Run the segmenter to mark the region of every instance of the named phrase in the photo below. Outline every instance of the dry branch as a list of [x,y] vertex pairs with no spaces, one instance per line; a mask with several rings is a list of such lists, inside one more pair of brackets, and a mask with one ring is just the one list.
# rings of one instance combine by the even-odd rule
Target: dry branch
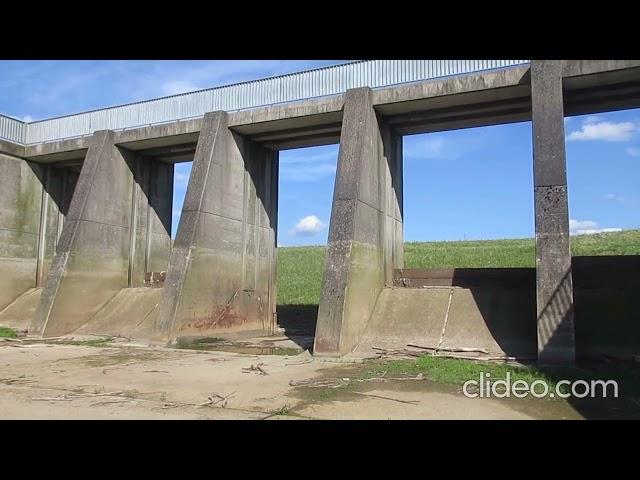
[[415,400],[412,400],[408,401],[395,398],[387,397],[379,395],[371,394],[359,392],[353,392],[353,393],[364,396],[382,399],[393,401],[406,404],[417,405],[419,401]]
[[408,347],[416,348],[425,350],[429,350],[449,352],[474,352],[486,354],[490,354],[488,350],[484,348],[476,347],[434,347],[424,346],[413,344],[407,344]]

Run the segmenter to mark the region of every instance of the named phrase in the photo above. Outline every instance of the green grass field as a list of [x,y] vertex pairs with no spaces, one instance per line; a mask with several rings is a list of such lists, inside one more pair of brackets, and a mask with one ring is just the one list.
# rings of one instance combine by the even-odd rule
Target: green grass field
[[[410,242],[405,244],[405,268],[487,267],[531,267],[535,266],[534,239],[509,239],[503,240],[454,241],[448,242]],[[326,247],[311,246],[313,247],[282,247],[278,249],[278,305],[310,305],[319,303],[322,284]],[[606,255],[640,255],[640,230],[628,230],[628,231],[571,237],[572,255],[577,256]]]

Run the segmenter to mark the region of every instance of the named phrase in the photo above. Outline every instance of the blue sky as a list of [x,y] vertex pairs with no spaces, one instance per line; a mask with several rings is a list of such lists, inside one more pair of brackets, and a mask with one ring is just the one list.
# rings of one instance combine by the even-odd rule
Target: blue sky
[[[533,235],[533,216],[531,123],[514,124],[404,137],[405,239],[410,240],[445,240],[528,237]],[[261,61],[0,61],[0,113],[28,120],[33,120],[259,78],[339,63],[335,61]],[[640,228],[640,109],[565,119],[570,219],[572,234],[578,234],[609,229]],[[338,150],[336,145],[280,152],[279,245],[326,244]],[[174,204],[174,233],[177,224],[191,163],[176,165]]]

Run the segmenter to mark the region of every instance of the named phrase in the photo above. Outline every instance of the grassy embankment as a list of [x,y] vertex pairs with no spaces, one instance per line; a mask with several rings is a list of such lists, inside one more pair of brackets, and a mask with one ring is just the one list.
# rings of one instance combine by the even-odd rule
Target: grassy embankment
[[[534,239],[510,239],[506,240],[432,242],[410,242],[405,244],[405,268],[488,267],[533,267],[535,263],[535,246]],[[319,301],[321,290],[326,247],[284,247],[278,249],[278,305],[316,305]],[[571,239],[572,252],[573,256],[616,255],[640,255],[640,230],[628,230],[628,231],[576,236]]]

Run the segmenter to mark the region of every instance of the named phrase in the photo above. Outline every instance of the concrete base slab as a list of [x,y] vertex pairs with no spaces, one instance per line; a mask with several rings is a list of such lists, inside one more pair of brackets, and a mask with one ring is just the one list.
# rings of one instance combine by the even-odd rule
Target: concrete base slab
[[484,348],[493,354],[526,357],[535,356],[536,350],[535,296],[531,289],[478,288],[460,288],[437,287],[416,289],[408,288],[385,288],[381,293],[370,322],[356,351],[361,354],[371,351],[373,347],[392,348],[403,348],[408,344],[435,347],[441,342],[441,347],[465,347]]
[[30,321],[34,314],[39,302],[42,288],[31,288],[25,292],[3,309],[0,312],[0,325],[20,329],[27,329]]
[[149,339],[151,335],[151,328],[158,312],[158,305],[161,299],[162,288],[126,288],[119,291],[114,298],[110,301],[82,327],[74,331],[74,335],[100,335],[123,336],[141,339]]

